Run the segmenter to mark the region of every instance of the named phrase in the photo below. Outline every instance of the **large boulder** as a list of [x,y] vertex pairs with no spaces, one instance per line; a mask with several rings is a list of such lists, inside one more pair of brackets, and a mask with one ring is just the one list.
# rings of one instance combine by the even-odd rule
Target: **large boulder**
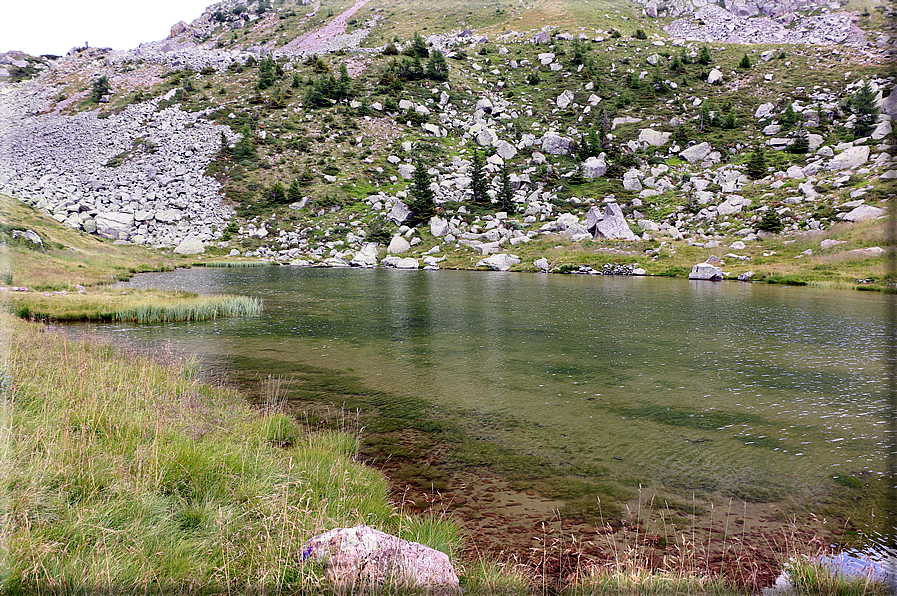
[[561,155],[569,153],[572,149],[573,143],[571,139],[552,132],[549,132],[542,136],[542,151],[554,155]]
[[374,242],[369,242],[364,244],[358,252],[356,252],[350,262],[350,265],[356,267],[374,267],[377,265],[378,251],[378,243]]
[[846,149],[832,159],[828,166],[828,170],[833,171],[837,171],[855,168],[865,163],[869,159],[870,150],[868,146],[854,146]]
[[723,73],[719,70],[713,67],[708,75],[707,79],[707,83],[711,85],[721,82],[723,77]]
[[583,177],[588,178],[597,178],[605,175],[607,171],[607,165],[602,157],[593,157],[595,156],[589,158],[583,163],[582,172]]
[[636,240],[637,236],[631,230],[619,206],[615,203],[609,203],[602,214],[599,207],[592,207],[587,214],[586,221],[586,229],[596,238],[600,237],[611,239]]
[[449,222],[444,218],[437,216],[432,216],[429,223],[431,234],[436,237],[442,237],[449,233]]
[[476,266],[479,267],[483,266],[488,267],[494,270],[505,271],[509,270],[513,266],[518,264],[522,261],[516,256],[503,253],[499,253],[490,256],[477,262]]
[[381,261],[381,266],[400,269],[419,269],[419,264],[417,260],[410,257],[404,258],[390,255],[385,258]]
[[558,96],[556,100],[556,105],[562,109],[566,109],[572,102],[574,98],[574,94],[568,90],[566,90]]
[[672,134],[673,133],[657,131],[651,128],[641,129],[639,134],[638,141],[656,147],[662,146],[669,142]]
[[410,243],[403,236],[393,236],[387,248],[387,254],[392,255],[407,252],[411,247]]
[[887,210],[868,205],[861,205],[846,213],[841,214],[837,217],[845,221],[854,222],[859,222],[882,217],[887,216]]
[[182,240],[174,250],[175,254],[186,255],[204,254],[205,246],[197,237],[191,234]]
[[502,140],[497,142],[495,146],[496,150],[496,154],[504,160],[508,160],[514,157],[517,153],[517,149],[513,145],[506,141]]
[[706,142],[703,142],[692,146],[680,152],[678,155],[690,163],[693,163],[704,160],[711,153],[712,149],[710,144]]
[[406,205],[401,201],[397,201],[393,206],[386,218],[398,225],[405,221],[410,214],[410,211]]
[[122,239],[126,239],[132,228],[134,221],[132,214],[117,212],[104,212],[97,215],[95,219],[96,229],[96,233],[101,236],[115,240]]
[[302,561],[313,561],[323,566],[332,582],[343,588],[362,588],[366,592],[377,593],[377,586],[387,589],[391,586],[400,586],[423,591],[429,594],[460,594],[459,580],[447,555],[437,550],[384,533],[367,526],[362,525],[351,528],[338,528],[312,538],[302,552]]
[[699,263],[694,265],[689,275],[689,280],[722,281],[723,277],[721,268],[707,263]]

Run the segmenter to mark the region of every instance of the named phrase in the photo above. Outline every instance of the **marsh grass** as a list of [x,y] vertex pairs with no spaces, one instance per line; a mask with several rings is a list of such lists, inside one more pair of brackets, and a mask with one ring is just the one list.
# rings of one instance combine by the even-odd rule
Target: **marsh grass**
[[3,398],[0,404],[0,466],[4,481],[0,489],[0,593],[274,593],[323,590],[326,583],[319,569],[299,563],[303,543],[322,530],[364,523],[423,542],[450,543],[454,535],[434,531],[422,522],[405,522],[388,501],[387,484],[382,474],[354,461],[358,437],[335,431],[310,432],[280,412],[258,413],[232,390],[198,382],[192,368],[172,355],[158,354],[152,359],[91,340],[75,341],[5,315],[2,320],[5,344]]
[[277,264],[269,261],[209,261],[204,263],[204,267],[232,267],[236,268],[247,267],[259,267],[274,266]]
[[45,319],[63,322],[72,321],[117,321],[143,323],[158,323],[182,321],[198,322],[237,316],[256,316],[262,312],[263,305],[261,300],[251,297],[227,295],[201,295],[190,292],[151,290],[132,290],[124,292],[111,289],[92,289],[82,294],[74,293],[59,294],[31,292],[13,294],[8,297],[9,309],[20,318]]

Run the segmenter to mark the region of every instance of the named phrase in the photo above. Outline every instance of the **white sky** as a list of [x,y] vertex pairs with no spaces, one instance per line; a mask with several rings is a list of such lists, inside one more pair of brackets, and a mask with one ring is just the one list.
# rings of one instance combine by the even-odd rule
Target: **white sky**
[[213,4],[216,0],[152,0],[148,2],[137,2],[133,0],[49,0],[33,5],[27,0],[5,0],[0,15],[0,52],[20,50],[32,55],[50,54],[65,55],[71,48],[89,43],[90,47],[110,47],[116,50],[131,49],[144,42],[159,40],[168,36],[172,25],[182,20],[189,23],[201,15],[206,6]]

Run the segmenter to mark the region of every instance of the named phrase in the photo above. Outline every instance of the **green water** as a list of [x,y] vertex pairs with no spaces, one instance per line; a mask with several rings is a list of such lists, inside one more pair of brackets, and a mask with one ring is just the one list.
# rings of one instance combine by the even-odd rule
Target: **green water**
[[711,498],[794,503],[841,492],[853,499],[884,474],[885,394],[884,372],[886,296],[737,283],[713,283],[666,279],[469,272],[273,268],[197,269],[137,276],[131,285],[253,295],[264,300],[265,312],[260,318],[147,326],[106,325],[98,332],[195,353],[210,367],[224,367],[243,379],[297,376],[293,400],[364,408],[365,399],[395,426],[409,424],[453,445],[445,464],[494,463],[514,479],[541,478],[540,489],[585,502],[597,493],[624,499],[640,485],[687,501],[696,492]]

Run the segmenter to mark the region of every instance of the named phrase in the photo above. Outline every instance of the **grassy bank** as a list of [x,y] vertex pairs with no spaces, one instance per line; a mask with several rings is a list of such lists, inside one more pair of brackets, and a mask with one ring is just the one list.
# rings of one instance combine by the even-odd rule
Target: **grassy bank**
[[[28,291],[4,292],[1,298],[9,311],[20,317],[61,321],[123,321],[145,323],[212,320],[223,317],[256,315],[262,311],[261,301],[254,298],[227,295],[209,296],[186,292],[153,290],[124,292],[110,288],[109,284],[128,279],[137,272],[165,271],[193,264],[192,259],[152,251],[142,246],[120,245],[64,227],[44,214],[15,199],[0,194],[0,240],[6,244],[0,248],[0,286],[26,287]],[[16,236],[15,231],[38,234],[40,245]]]
[[192,373],[197,368],[169,356],[166,363],[90,341],[75,342],[6,316],[3,321],[6,346],[2,430],[1,548],[0,589],[3,593],[162,592],[288,591],[317,588],[323,581],[312,568],[300,565],[302,543],[323,529],[364,523],[451,552],[460,545],[451,525],[433,518],[410,519],[397,515],[389,500],[383,475],[352,460],[358,442],[353,435],[339,432],[309,432],[275,408],[276,391],[268,412],[256,412],[234,391],[199,382]]

